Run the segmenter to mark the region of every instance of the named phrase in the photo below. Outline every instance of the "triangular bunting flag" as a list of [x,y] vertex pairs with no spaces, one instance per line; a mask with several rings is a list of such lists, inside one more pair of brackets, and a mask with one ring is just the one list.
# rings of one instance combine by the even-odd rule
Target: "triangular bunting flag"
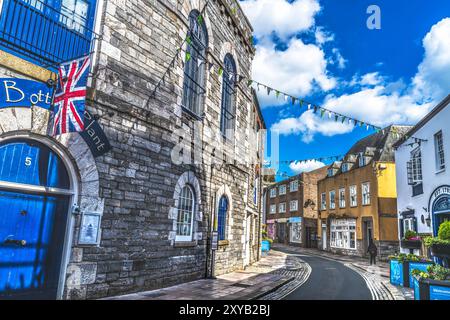
[[219,76],[222,76],[223,72],[223,70],[220,66],[218,72]]
[[278,98],[280,93],[277,89],[275,94],[276,96],[276,98]]
[[199,14],[197,20],[199,24],[202,24],[203,22],[203,18],[201,14]]
[[249,87],[252,85],[253,81],[252,80],[248,80],[247,85]]
[[186,52],[185,61],[188,62],[191,58],[191,54],[188,52]]
[[204,60],[198,59],[197,61],[197,65],[199,69],[201,65],[202,65],[203,61]]
[[325,110],[323,109],[321,109],[321,116],[320,114],[321,118],[322,118],[324,114]]
[[345,115],[344,117],[343,115],[341,123],[344,123],[346,119]]
[[291,97],[292,101],[292,104],[295,105],[296,98],[295,97]]

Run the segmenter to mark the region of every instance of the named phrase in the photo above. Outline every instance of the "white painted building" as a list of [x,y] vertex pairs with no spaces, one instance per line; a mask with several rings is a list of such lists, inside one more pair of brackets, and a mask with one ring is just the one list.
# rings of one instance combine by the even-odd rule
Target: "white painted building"
[[[415,126],[395,145],[396,149],[395,155],[397,178],[397,203],[399,223],[399,236],[401,241],[407,230],[412,230],[423,236],[427,234],[436,236],[440,224],[446,220],[450,220],[450,94]],[[405,253],[424,254],[420,248],[413,248],[405,243],[401,243],[401,252]]]

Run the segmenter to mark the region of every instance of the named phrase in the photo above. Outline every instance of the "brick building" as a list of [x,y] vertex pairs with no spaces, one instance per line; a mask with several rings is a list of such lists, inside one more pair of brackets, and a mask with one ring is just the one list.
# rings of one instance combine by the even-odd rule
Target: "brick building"
[[[8,87],[23,85],[23,89],[42,96],[43,103],[28,102],[18,106],[4,101],[0,108],[0,154],[8,156],[17,155],[18,168],[3,161],[0,166],[5,174],[0,176],[0,213],[23,212],[14,220],[0,219],[1,231],[9,234],[20,226],[32,227],[27,221],[37,214],[49,228],[15,235],[8,252],[14,252],[21,243],[26,250],[42,250],[38,260],[24,262],[34,264],[33,269],[4,267],[0,271],[0,296],[8,298],[43,297],[65,299],[89,299],[158,288],[204,277],[211,272],[211,257],[208,242],[211,231],[217,231],[220,239],[214,265],[215,275],[243,268],[260,258],[260,244],[262,138],[258,132],[264,125],[255,94],[241,77],[249,78],[254,49],[250,39],[252,28],[236,2],[227,0],[185,1],[158,0],[149,2],[110,0],[90,1],[86,11],[83,6],[50,8],[54,15],[39,15],[40,3],[4,0],[2,16],[9,17],[12,27],[1,24],[0,73]],[[48,134],[51,109],[44,99],[56,77],[57,65],[92,52],[92,66],[87,91],[87,117],[91,126],[87,133],[70,133],[54,137]],[[56,32],[61,33],[54,47],[41,47],[44,43],[29,37],[17,38],[21,25],[47,39]],[[19,4],[35,24],[34,28],[21,16],[7,15]],[[17,208],[7,207],[11,197],[24,198]],[[169,68],[179,45],[187,38],[178,57]],[[155,94],[151,93],[168,68],[170,69]],[[14,281],[25,275],[26,281],[20,285]],[[36,234],[35,239],[27,239],[27,234]],[[44,237],[36,235],[42,230],[47,232]],[[65,15],[75,10],[77,15]],[[2,274],[16,275],[9,278]]]
[[317,190],[317,182],[326,176],[328,167],[326,166],[309,172],[305,172],[272,185],[268,189],[266,195],[266,222],[268,230],[268,235],[277,242],[306,247],[313,248],[317,247],[317,205],[318,201]]

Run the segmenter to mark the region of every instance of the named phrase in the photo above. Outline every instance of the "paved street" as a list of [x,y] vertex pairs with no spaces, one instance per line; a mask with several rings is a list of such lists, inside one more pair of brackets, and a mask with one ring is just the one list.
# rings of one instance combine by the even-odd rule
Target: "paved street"
[[300,255],[302,260],[309,264],[312,270],[311,274],[305,284],[297,289],[283,299],[290,300],[372,300],[372,297],[364,279],[356,272],[339,262],[316,256]]

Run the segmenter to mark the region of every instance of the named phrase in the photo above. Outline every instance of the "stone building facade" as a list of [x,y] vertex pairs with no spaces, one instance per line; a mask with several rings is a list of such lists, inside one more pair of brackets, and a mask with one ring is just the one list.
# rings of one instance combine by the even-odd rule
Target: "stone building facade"
[[[68,172],[67,200],[68,214],[60,235],[61,246],[55,249],[62,264],[48,297],[64,299],[91,299],[158,288],[202,278],[213,273],[217,275],[244,268],[260,258],[261,172],[263,152],[263,139],[258,131],[265,127],[256,96],[245,80],[249,78],[254,49],[250,40],[252,27],[235,1],[159,0],[149,2],[113,0],[96,3],[96,15],[91,26],[100,37],[93,44],[92,73],[87,90],[87,110],[102,130],[112,148],[106,154],[94,155],[91,147],[79,133],[64,134],[55,138],[48,135],[48,121],[52,112],[41,108],[7,108],[1,110],[0,148],[10,148],[8,142],[18,138],[27,145],[31,141],[40,141],[46,151],[61,159]],[[16,55],[13,63],[0,68],[10,78],[29,78],[41,83],[56,78],[55,69],[48,68],[42,61]],[[95,245],[79,243],[82,220],[90,212],[100,217],[98,240]],[[209,241],[212,230],[220,233],[213,268]],[[200,28],[206,41],[202,52],[193,52]],[[201,90],[190,88],[193,82],[185,80],[194,75]],[[172,59],[183,42],[177,59]],[[14,298],[14,291],[8,291],[7,295]],[[11,187],[7,181],[0,188]],[[157,90],[153,91],[163,77]]]
[[318,201],[317,190],[317,185],[318,181],[326,177],[328,166],[323,167],[309,172],[302,173],[267,187],[265,208],[266,216],[266,222],[268,230],[268,235],[277,242],[311,248],[317,248],[317,220],[318,216],[317,205]]

